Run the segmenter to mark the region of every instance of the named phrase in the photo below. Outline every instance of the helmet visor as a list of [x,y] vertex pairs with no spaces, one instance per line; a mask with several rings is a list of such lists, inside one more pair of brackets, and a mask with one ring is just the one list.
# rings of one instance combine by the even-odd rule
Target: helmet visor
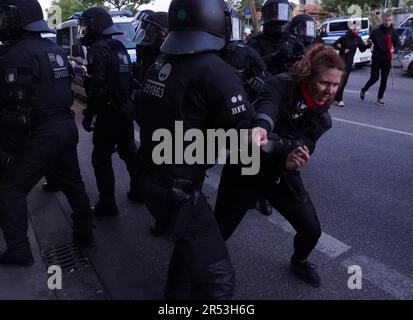
[[316,37],[316,25],[314,21],[305,21],[305,23],[300,23],[297,27],[297,36],[310,37]]
[[162,38],[161,33],[161,31],[159,27],[149,22],[145,21],[141,21],[141,22],[136,30],[136,33],[134,38],[134,42],[138,45],[142,46],[146,46],[155,45],[155,44],[160,42]]
[[262,11],[263,23],[271,22],[272,21],[282,21],[287,22],[291,20],[292,16],[292,10],[290,5],[285,3],[276,3],[263,7]]
[[82,17],[78,19],[77,37],[77,39],[81,39],[85,38],[86,35],[91,32],[91,25],[92,27],[91,19]]
[[237,17],[231,17],[231,28],[230,41],[237,41],[242,40],[243,36],[243,32],[242,21]]

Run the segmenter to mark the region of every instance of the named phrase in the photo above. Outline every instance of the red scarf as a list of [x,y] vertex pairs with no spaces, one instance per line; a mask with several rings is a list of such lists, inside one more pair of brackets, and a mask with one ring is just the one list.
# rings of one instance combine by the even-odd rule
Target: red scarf
[[321,107],[322,107],[322,105],[318,105],[311,96],[307,90],[307,89],[302,82],[300,88],[301,89],[301,93],[307,106],[311,109],[317,109]]
[[387,57],[389,61],[391,61],[393,56],[392,53],[392,43],[391,36],[388,34],[385,35]]

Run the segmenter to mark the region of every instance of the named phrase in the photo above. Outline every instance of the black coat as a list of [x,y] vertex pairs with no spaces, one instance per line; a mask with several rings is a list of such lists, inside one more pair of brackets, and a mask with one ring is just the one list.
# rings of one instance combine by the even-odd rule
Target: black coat
[[[370,45],[365,44],[360,36],[354,36],[350,30],[345,35],[336,40],[333,45],[339,51],[339,55],[342,57],[346,64],[348,69],[353,65],[354,58],[357,48],[362,52],[366,51],[370,46]],[[345,54],[346,49],[351,50]],[[341,46],[339,49],[337,46],[339,43]]]
[[377,59],[383,61],[387,60],[387,47],[385,37],[386,34],[390,34],[392,43],[396,52],[400,45],[400,39],[397,31],[391,26],[390,28],[386,28],[382,25],[376,29],[371,33],[370,37],[373,43],[373,54],[372,58]]

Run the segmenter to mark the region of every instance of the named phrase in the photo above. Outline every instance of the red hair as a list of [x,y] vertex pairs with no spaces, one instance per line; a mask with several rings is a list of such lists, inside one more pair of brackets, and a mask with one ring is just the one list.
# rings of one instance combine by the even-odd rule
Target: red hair
[[321,44],[314,45],[307,51],[302,60],[296,62],[293,66],[290,72],[290,76],[298,82],[306,82],[308,81],[320,73],[322,68],[337,69],[343,72],[343,75],[346,71],[346,67],[341,57],[339,56],[334,48]]

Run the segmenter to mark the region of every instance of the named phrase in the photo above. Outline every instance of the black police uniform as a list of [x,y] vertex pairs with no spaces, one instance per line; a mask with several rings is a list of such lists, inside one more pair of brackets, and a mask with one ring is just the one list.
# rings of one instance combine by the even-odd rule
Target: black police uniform
[[[341,87],[336,94],[335,101],[343,101],[343,93],[349,77],[351,70],[353,66],[354,58],[357,48],[362,52],[366,51],[370,46],[370,45],[365,44],[361,37],[357,34],[354,34],[350,29],[346,34],[338,39],[334,42],[333,47],[339,50],[339,54],[342,58],[346,65],[346,72],[343,78]],[[337,48],[337,44],[340,44],[340,48]],[[347,53],[346,50],[350,50]]]
[[299,171],[289,171],[285,169],[285,164],[288,154],[299,146],[306,145],[312,154],[320,136],[331,127],[331,118],[328,112],[329,105],[327,104],[318,109],[310,109],[301,93],[299,84],[292,80],[285,74],[279,74],[266,83],[258,99],[255,104],[257,115],[254,125],[268,130],[270,141],[269,145],[274,145],[273,155],[268,157],[263,153],[261,160],[261,168],[259,174],[255,176],[242,176],[240,173],[241,167],[233,165],[225,165],[222,175],[215,210],[216,218],[225,239],[229,239],[247,211],[249,209],[254,207],[257,200],[260,196],[264,196],[278,212],[286,218],[297,232],[294,241],[294,256],[299,260],[305,260],[315,246],[321,234],[319,222],[316,212],[309,196],[302,182]]
[[30,265],[33,261],[27,234],[28,225],[26,197],[28,193],[45,174],[52,165],[60,186],[73,209],[74,231],[75,239],[85,244],[92,244],[92,215],[89,201],[80,172],[77,154],[78,133],[71,107],[73,100],[69,75],[69,63],[63,50],[51,41],[41,38],[40,31],[49,31],[44,21],[41,7],[36,1],[26,0],[11,0],[5,2],[18,8],[22,28],[14,33],[12,38],[6,42],[7,49],[1,60],[0,72],[1,148],[12,156],[0,177],[0,221],[7,244],[7,251],[0,259],[0,263]]
[[305,51],[305,47],[302,41],[298,38],[286,32],[282,32],[278,37],[274,38],[273,36],[262,33],[250,38],[247,44],[258,52],[266,64],[270,73],[274,75],[288,71],[293,64],[304,56]]
[[237,70],[242,82],[251,102],[255,100],[261,90],[265,80],[267,77],[267,67],[266,65],[258,53],[253,49],[244,43],[234,41],[231,45],[227,45],[222,52],[221,57],[234,68]]
[[292,64],[303,56],[305,50],[304,45],[300,39],[289,34],[286,28],[288,22],[291,21],[292,12],[292,8],[287,0],[267,0],[262,7],[263,32],[249,39],[248,44],[260,54],[267,66],[269,72],[273,75],[288,71]]
[[[232,295],[233,285],[233,271],[224,242],[215,221],[211,210],[201,189],[207,165],[154,165],[152,158],[152,151],[157,143],[152,141],[152,134],[159,128],[165,128],[174,133],[174,121],[183,121],[185,131],[191,128],[201,129],[206,135],[206,128],[249,128],[252,117],[252,111],[246,97],[240,79],[233,69],[216,55],[211,53],[201,53],[196,55],[180,56],[160,56],[148,72],[140,100],[142,106],[138,111],[138,122],[141,128],[141,144],[145,165],[143,184],[145,203],[156,220],[168,225],[171,236],[175,238],[175,249],[171,259],[166,292],[166,297],[174,299],[217,299],[228,298]],[[183,192],[188,194],[188,199],[164,198],[175,190],[179,190],[182,183]]]
[[[142,19],[142,20],[138,25],[135,36],[134,41],[137,42],[136,49],[136,55],[137,59],[133,69],[134,78],[139,88],[141,88],[144,78],[146,72],[160,54],[160,48],[167,33],[168,24],[167,23],[167,12],[148,12]],[[161,35],[163,31],[165,35]]]
[[[84,111],[84,127],[89,130],[93,116],[97,115],[93,130],[93,142],[92,161],[99,193],[99,200],[95,207],[95,215],[114,215],[118,214],[115,198],[115,181],[111,158],[113,153],[117,152],[126,165],[131,179],[129,195],[134,194],[136,182],[137,149],[134,138],[134,132],[132,108],[130,97],[131,63],[127,50],[121,42],[111,38],[111,35],[99,34],[93,38],[88,49],[88,76],[85,80],[85,88],[87,95],[87,107]],[[93,16],[98,11],[98,18],[101,14],[106,18],[110,19],[109,23],[113,24],[108,13],[99,8],[91,8],[83,13],[82,17]],[[93,22],[98,24],[100,20],[96,18]]]

